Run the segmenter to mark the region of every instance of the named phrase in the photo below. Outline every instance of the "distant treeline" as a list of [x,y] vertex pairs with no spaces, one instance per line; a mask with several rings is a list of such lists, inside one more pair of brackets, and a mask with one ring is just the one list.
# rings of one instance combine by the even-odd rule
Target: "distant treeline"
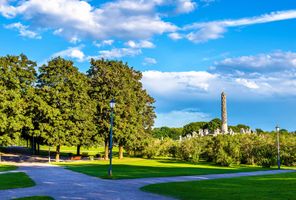
[[[168,137],[172,139],[176,140],[180,138],[180,136],[184,137],[188,135],[192,135],[194,132],[198,134],[200,129],[204,130],[207,129],[212,133],[216,130],[221,128],[222,121],[218,118],[216,118],[208,122],[192,122],[187,124],[182,127],[177,128],[167,127],[166,126],[162,127],[154,128],[152,132],[152,133],[155,138],[159,138],[159,139]],[[229,131],[230,129],[235,133],[240,133],[243,128],[245,131],[250,129],[250,126],[243,124],[238,124],[235,126],[228,126]],[[273,131],[269,132],[263,130],[259,128],[255,128],[257,129],[251,131],[258,133],[272,133]],[[279,133],[287,133],[289,132],[285,129],[281,129]],[[293,133],[295,132],[290,132]]]

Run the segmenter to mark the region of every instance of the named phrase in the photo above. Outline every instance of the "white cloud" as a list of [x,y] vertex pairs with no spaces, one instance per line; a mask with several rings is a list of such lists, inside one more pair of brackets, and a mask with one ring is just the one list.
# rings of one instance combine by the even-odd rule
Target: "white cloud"
[[271,53],[246,56],[244,56],[233,58],[227,58],[221,61],[215,63],[214,71],[218,72],[216,71],[227,73],[246,73],[244,72],[253,73],[269,73],[283,71],[287,70],[292,71],[296,70],[296,52],[290,52],[276,51]]
[[194,11],[197,7],[197,3],[191,0],[177,0],[177,4],[176,2],[177,6],[176,11],[178,13],[188,13]]
[[175,32],[173,33],[168,34],[169,38],[171,38],[173,40],[179,40],[183,38],[184,37],[180,34]]
[[155,45],[151,42],[146,40],[142,40],[138,42],[132,41],[134,40],[130,40],[126,42],[125,45],[131,48],[140,48],[138,49],[145,48],[155,48]]
[[259,89],[259,86],[253,81],[252,81],[245,79],[241,78],[238,78],[234,80],[239,84],[240,84],[248,88],[253,89]]
[[143,65],[153,65],[157,64],[157,63],[156,59],[148,57],[147,56],[144,60]]
[[174,95],[179,94],[190,95],[193,93],[203,93],[207,91],[209,87],[211,81],[216,78],[216,74],[211,74],[207,72],[202,71],[198,72],[197,71],[183,72],[172,72],[150,71],[143,72],[143,77],[142,81],[146,89],[154,94],[161,95]]
[[191,122],[196,121],[209,121],[211,120],[211,116],[208,114],[194,110],[190,109],[186,109],[184,110],[174,110],[167,113],[157,113],[157,117],[155,123],[155,127],[160,127],[164,126],[173,127],[181,127]]
[[56,57],[60,56],[66,58],[70,58],[75,59],[79,62],[82,62],[86,60],[86,56],[85,55],[81,50],[82,47],[69,47],[68,49],[58,52],[52,55],[51,57]]
[[95,46],[101,48],[99,47],[110,46],[114,43],[114,40],[104,40],[100,42],[95,42],[93,43]]
[[99,56],[96,57],[101,58],[112,59],[115,58],[121,58],[127,56],[135,56],[140,54],[143,52],[139,49],[131,48],[114,48],[110,50],[103,50],[99,51]]
[[96,40],[109,40],[110,38],[131,39],[148,39],[155,35],[161,34],[168,32],[174,31],[178,28],[171,23],[163,21],[155,10],[155,7],[163,3],[162,1],[145,1],[119,0],[102,4],[98,7],[92,6],[89,2],[81,0],[48,0],[44,1],[30,0],[21,1],[15,6],[9,3],[10,1],[0,0],[0,12],[4,17],[11,18],[20,16],[25,20],[31,22],[35,27],[54,30],[55,34],[61,35],[65,37],[70,41],[73,37],[79,40],[86,37]]
[[28,30],[29,27],[24,25],[19,22],[15,23],[14,23],[7,25],[3,26],[8,29],[14,29],[18,31],[20,36],[29,38],[34,39],[41,39],[41,37],[38,33],[31,30]]
[[185,26],[183,29],[185,31],[190,31],[187,35],[187,39],[194,42],[198,43],[216,39],[223,37],[224,33],[228,31],[226,30],[230,27],[244,26],[256,24],[268,23],[272,22],[285,20],[294,19],[296,18],[296,10],[287,10],[285,11],[280,11],[274,12],[267,14],[262,15],[248,18],[243,18],[235,20],[226,20],[216,21],[197,23]]
[[282,97],[296,97],[296,52],[287,52],[277,51],[267,54],[260,54],[252,56],[244,56],[236,58],[228,58],[216,63],[213,67],[215,69],[208,71],[171,72],[151,71],[147,71],[143,72],[143,76],[142,83],[151,95],[163,100],[180,100],[185,101],[189,100],[212,99],[217,99],[222,90],[226,91],[232,99],[263,99],[275,96]]

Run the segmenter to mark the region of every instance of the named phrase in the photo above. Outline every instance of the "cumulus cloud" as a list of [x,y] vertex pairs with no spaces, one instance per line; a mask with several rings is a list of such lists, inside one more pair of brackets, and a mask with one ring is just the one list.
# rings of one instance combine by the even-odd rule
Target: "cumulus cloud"
[[14,29],[18,31],[20,36],[29,38],[34,39],[41,39],[41,37],[38,33],[31,30],[28,30],[29,26],[26,26],[22,24],[19,22],[15,23],[14,23],[3,26],[8,29]]
[[99,48],[106,46],[111,46],[114,42],[114,40],[104,40],[100,42],[93,42],[94,45]]
[[225,59],[219,62],[215,63],[212,70],[206,71],[173,72],[147,71],[143,72],[143,77],[142,81],[145,88],[154,96],[158,97],[158,99],[181,99],[186,100],[191,99],[217,99],[222,90],[226,91],[232,98],[239,99],[260,99],[269,98],[273,96],[290,97],[296,97],[296,52],[288,52],[278,51],[267,54],[261,54],[250,56],[243,56],[235,58],[231,58]]
[[188,25],[183,28],[184,32],[189,31],[189,33],[187,33],[186,38],[191,41],[196,43],[207,42],[208,40],[212,40],[220,38],[222,38],[229,28],[231,27],[246,26],[256,24],[268,23],[272,22],[285,20],[294,19],[296,18],[296,10],[288,10],[284,11],[280,11],[274,12],[267,14],[262,15],[248,18],[244,18],[233,20],[227,20],[215,21],[196,23],[189,25]]
[[74,59],[78,61],[78,62],[82,62],[86,60],[86,56],[85,55],[82,51],[81,48],[83,47],[69,47],[68,49],[54,53],[51,57],[56,57],[60,56],[62,57]]
[[145,48],[155,48],[155,46],[152,42],[145,40],[141,40],[143,41],[136,42],[132,40],[129,40],[129,41],[125,43],[125,45],[131,48],[140,48],[138,49]]
[[173,127],[181,127],[193,121],[209,121],[211,120],[211,116],[209,114],[198,111],[194,109],[186,109],[182,110],[175,110],[165,113],[157,113],[157,117],[155,123],[155,127],[160,127],[164,126]]
[[148,57],[146,57],[145,59],[144,57],[144,62],[141,64],[146,65],[153,65],[157,64],[157,63],[156,59]]
[[184,37],[180,34],[175,32],[173,33],[168,34],[168,37],[172,39],[173,40],[179,40],[183,38]]
[[188,13],[194,11],[197,7],[197,3],[191,0],[177,0],[177,4],[176,2],[177,6],[176,11],[178,13]]
[[92,6],[89,2],[81,0],[48,0],[44,1],[28,0],[20,1],[15,5],[9,4],[10,1],[0,0],[0,12],[4,17],[11,18],[17,17],[19,16],[32,23],[35,27],[54,30],[55,34],[65,36],[69,41],[75,38],[79,40],[83,38],[91,38],[95,40],[109,40],[110,38],[131,39],[148,39],[155,35],[167,32],[175,31],[177,27],[171,23],[163,21],[155,11],[155,6],[162,4],[163,2],[158,0],[150,1],[145,1],[119,0],[102,4],[98,7]]
[[162,95],[164,94],[169,95],[184,94],[189,95],[192,93],[203,93],[207,91],[209,87],[211,81],[216,78],[216,74],[211,74],[207,72],[202,71],[198,72],[199,71],[183,72],[172,72],[150,71],[143,72],[143,77],[142,81],[146,88],[154,94]]

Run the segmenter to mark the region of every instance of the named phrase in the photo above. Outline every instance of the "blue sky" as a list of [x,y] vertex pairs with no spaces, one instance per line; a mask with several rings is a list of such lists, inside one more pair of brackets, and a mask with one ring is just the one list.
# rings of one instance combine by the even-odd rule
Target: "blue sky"
[[296,101],[296,0],[271,0],[265,1],[251,0],[247,1],[227,0],[131,0],[98,1],[94,0],[84,1],[80,0],[0,0],[0,40],[1,44],[0,55],[23,53],[40,65],[55,56],[62,56],[73,60],[83,73],[89,68],[88,62],[90,58],[102,58],[122,60],[128,63],[136,69],[143,72],[143,85],[156,100],[155,104],[157,115],[155,126],[171,126],[178,127],[192,121],[209,120],[216,117],[220,117],[220,93],[224,90],[228,96],[228,115],[230,124],[244,123],[249,125],[253,128],[261,128],[272,131],[277,123],[282,127],[292,131],[296,130],[296,117],[295,113]]

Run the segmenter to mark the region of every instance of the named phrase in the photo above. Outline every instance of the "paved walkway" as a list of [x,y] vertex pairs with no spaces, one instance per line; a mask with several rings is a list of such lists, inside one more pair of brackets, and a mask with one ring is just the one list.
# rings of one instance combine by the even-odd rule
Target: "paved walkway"
[[190,176],[169,177],[161,178],[147,178],[123,180],[107,180],[89,176],[68,170],[61,167],[38,163],[34,164],[26,163],[20,163],[18,171],[22,171],[28,174],[36,183],[36,187],[6,190],[0,190],[0,199],[3,200],[14,198],[29,196],[50,196],[58,200],[70,199],[77,200],[126,200],[124,199],[133,200],[140,199],[144,200],[157,199],[162,200],[171,199],[169,198],[140,191],[139,188],[145,185],[150,184],[168,182],[176,182],[197,180],[201,180],[225,178],[248,176],[285,173],[290,172],[296,172],[293,170],[279,170],[265,171],[249,172],[225,174]]

